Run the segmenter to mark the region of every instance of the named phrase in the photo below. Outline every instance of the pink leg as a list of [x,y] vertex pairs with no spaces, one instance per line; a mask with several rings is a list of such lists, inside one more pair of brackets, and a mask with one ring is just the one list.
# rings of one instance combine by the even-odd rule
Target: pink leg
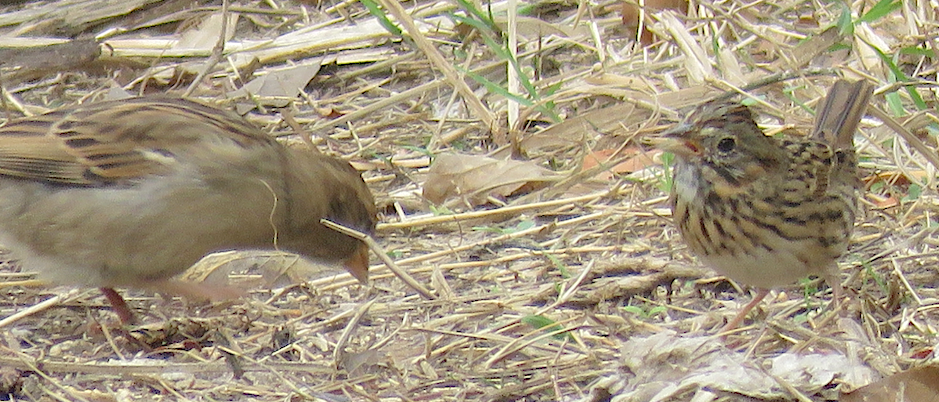
[[122,324],[131,324],[134,320],[134,316],[124,299],[112,288],[99,288],[111,304],[113,310],[118,316]]
[[841,303],[845,294],[843,286],[840,280],[840,276],[837,267],[824,275],[823,278],[832,289],[833,295],[832,301],[834,310],[840,310]]
[[724,333],[728,332],[734,329],[746,318],[747,314],[761,302],[769,293],[769,289],[764,289],[760,288],[753,300],[741,309],[735,317],[722,328],[719,332]]

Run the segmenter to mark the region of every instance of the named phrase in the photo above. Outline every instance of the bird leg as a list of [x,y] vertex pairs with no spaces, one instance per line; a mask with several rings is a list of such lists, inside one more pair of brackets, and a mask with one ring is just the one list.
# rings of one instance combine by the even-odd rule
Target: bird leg
[[[738,314],[719,331],[719,333],[726,333],[733,330],[746,318],[747,314],[761,302],[769,294],[769,289],[764,289],[760,288],[753,300],[741,309]],[[844,295],[844,290],[837,273],[825,273],[823,278],[831,288],[833,293],[832,306],[836,311],[840,308],[842,299]]]
[[132,324],[134,321],[134,315],[122,297],[112,288],[101,287],[100,290],[112,305],[112,309],[118,316],[122,324]]
[[739,311],[737,315],[720,330],[719,333],[726,333],[731,331],[737,327],[746,317],[748,313],[760,303],[769,293],[769,289],[759,288],[757,293],[751,302],[750,302]]
[[832,298],[832,307],[833,311],[837,311],[841,316],[845,312],[841,311],[842,300],[845,295],[844,287],[841,282],[839,272],[836,264],[834,268],[823,273],[823,278],[832,290],[833,295]]
[[[187,282],[176,280],[161,280],[140,286],[160,293],[183,296],[189,298],[216,301],[232,299],[243,296],[245,292],[237,288],[221,285]],[[113,310],[118,316],[122,324],[134,324],[135,316],[123,298],[112,288],[99,288],[111,304]]]

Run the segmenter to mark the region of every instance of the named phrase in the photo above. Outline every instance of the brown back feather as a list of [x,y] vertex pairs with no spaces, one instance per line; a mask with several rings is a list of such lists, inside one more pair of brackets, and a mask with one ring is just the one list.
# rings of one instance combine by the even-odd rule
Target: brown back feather
[[95,103],[57,110],[46,114],[10,121],[0,129],[0,175],[54,183],[91,186],[103,186],[122,183],[171,170],[178,153],[199,152],[201,147],[192,147],[193,142],[229,142],[245,148],[271,145],[276,141],[238,116],[193,101],[171,98],[147,97]]

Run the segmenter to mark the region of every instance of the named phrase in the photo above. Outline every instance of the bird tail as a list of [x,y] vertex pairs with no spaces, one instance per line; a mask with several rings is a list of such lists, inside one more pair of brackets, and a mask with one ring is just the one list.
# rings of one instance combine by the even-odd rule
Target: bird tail
[[829,145],[836,151],[854,149],[853,138],[861,119],[865,113],[874,87],[867,80],[861,80],[854,82],[842,79],[837,81],[817,108],[813,131],[811,137]]

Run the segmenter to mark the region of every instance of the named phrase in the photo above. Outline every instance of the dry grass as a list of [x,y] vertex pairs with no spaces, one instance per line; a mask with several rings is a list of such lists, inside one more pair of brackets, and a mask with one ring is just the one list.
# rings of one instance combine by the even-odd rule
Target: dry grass
[[[467,75],[468,71],[516,94],[525,92],[485,40],[494,34],[454,22],[447,14],[467,15],[452,1],[380,2],[409,39],[390,34],[358,1],[235,1],[228,11],[239,15],[223,53],[212,53],[220,29],[199,29],[221,21],[219,2],[61,0],[9,6],[0,14],[1,46],[18,46],[3,67],[4,101],[11,117],[102,98],[121,89],[133,94],[184,93],[228,107],[262,105],[247,116],[273,134],[311,133],[320,149],[351,160],[363,173],[380,203],[384,218],[375,239],[401,267],[434,293],[423,298],[374,259],[372,286],[360,287],[343,274],[283,288],[259,289],[243,300],[209,305],[129,291],[129,303],[140,313],[142,324],[121,328],[96,291],[13,287],[0,294],[0,312],[5,318],[57,295],[61,298],[7,322],[0,338],[0,399],[27,400],[506,400],[653,400],[734,400],[738,398],[823,400],[932,359],[937,327],[936,186],[935,9],[926,1],[913,1],[843,38],[836,32],[820,33],[839,19],[840,5],[798,0],[777,5],[761,2],[692,2],[692,16],[658,14],[647,19],[652,31],[646,46],[635,43],[635,29],[621,23],[621,2],[547,1],[527,3],[524,16],[506,16],[507,2],[484,3],[503,32],[517,34],[519,63],[538,93],[520,105]],[[713,334],[750,297],[745,290],[697,265],[668,221],[659,167],[637,153],[634,138],[662,130],[680,117],[682,107],[771,77],[778,81],[750,90],[767,130],[803,132],[812,120],[808,112],[837,75],[869,79],[879,84],[872,107],[889,111],[903,130],[890,129],[881,118],[865,119],[858,142],[870,188],[850,254],[842,262],[843,279],[852,296],[841,319],[828,308],[829,290],[814,290],[818,280],[776,292],[748,326],[721,343]],[[420,194],[432,156],[448,153],[525,161],[561,174],[478,207],[467,193],[449,196],[444,213],[435,216]],[[239,99],[231,93],[250,79],[298,65],[314,66],[324,63],[302,94],[276,92]],[[913,85],[928,107],[921,112],[866,43],[878,45],[891,57],[904,48],[926,50],[928,57],[907,53],[892,59],[907,76],[932,82]],[[101,50],[85,41],[65,46],[64,53],[32,55],[62,37],[100,38]],[[582,169],[592,155],[611,155],[612,176],[602,168]],[[794,377],[776,372],[781,355],[797,360]],[[852,10],[871,10],[874,0],[852,1]],[[8,268],[10,280],[23,278]]]

